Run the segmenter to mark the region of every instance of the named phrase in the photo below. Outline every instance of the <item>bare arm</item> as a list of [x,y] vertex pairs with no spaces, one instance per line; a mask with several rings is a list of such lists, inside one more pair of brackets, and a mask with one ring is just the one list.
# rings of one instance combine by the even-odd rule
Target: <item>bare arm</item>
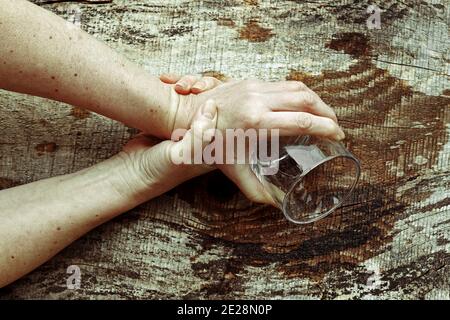
[[[192,143],[190,139],[199,138],[190,131],[180,142],[165,141],[153,146],[154,142],[141,135],[128,143],[122,152],[110,159],[76,173],[43,180],[1,191],[0,196],[0,288],[28,273],[52,257],[75,240],[97,226],[193,177],[212,170],[210,166],[182,164],[177,166],[173,163],[171,154],[179,154],[181,150],[190,150]],[[210,100],[195,121],[196,129],[207,130],[215,127],[217,119],[216,105]],[[210,141],[202,141],[204,146]],[[211,114],[210,118],[204,115]]]
[[0,88],[12,91],[45,97],[82,107],[138,128],[158,137],[170,137],[179,100],[178,96],[170,85],[164,84],[158,79],[114,51],[103,43],[50,12],[25,0],[0,0],[0,33],[1,37],[0,54]]
[[[2,37],[2,44],[0,48],[0,88],[49,98],[86,108],[140,129],[150,134],[163,138],[170,138],[173,128],[189,128],[192,118],[198,109],[208,98],[217,100],[219,111],[218,128],[277,128],[287,135],[309,134],[325,136],[340,140],[345,136],[338,126],[335,112],[328,106],[311,90],[300,82],[284,81],[269,83],[258,81],[238,81],[220,86],[195,96],[191,95],[178,95],[171,85],[163,83],[117,53],[101,42],[57,16],[24,0],[0,0],[0,33]],[[176,90],[180,92],[189,93],[189,84],[186,90]]]

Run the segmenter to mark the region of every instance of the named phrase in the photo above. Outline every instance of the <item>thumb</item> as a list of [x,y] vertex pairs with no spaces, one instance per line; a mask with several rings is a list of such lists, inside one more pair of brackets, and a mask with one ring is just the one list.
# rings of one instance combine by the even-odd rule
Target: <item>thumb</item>
[[249,165],[245,164],[241,165],[228,165],[218,165],[218,168],[231,180],[238,186],[241,191],[250,201],[258,203],[269,204],[273,206],[278,207],[278,205],[270,194],[265,188],[256,176],[251,169]]
[[186,133],[181,141],[173,143],[171,146],[170,155],[172,162],[176,164],[203,164],[203,149],[213,140],[218,117],[217,106],[214,100],[210,99],[202,106],[192,122],[191,127]]

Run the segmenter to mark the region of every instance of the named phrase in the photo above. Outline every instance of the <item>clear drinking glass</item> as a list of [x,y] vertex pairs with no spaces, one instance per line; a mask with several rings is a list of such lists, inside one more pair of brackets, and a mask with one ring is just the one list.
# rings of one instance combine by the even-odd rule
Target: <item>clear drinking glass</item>
[[254,153],[252,157],[251,166],[253,171],[283,212],[286,218],[290,221],[297,224],[304,224],[313,222],[325,217],[338,208],[350,195],[360,176],[360,163],[345,147],[342,143],[326,139],[309,136],[300,136],[298,137],[281,137],[279,144],[279,156],[275,159],[263,161]]

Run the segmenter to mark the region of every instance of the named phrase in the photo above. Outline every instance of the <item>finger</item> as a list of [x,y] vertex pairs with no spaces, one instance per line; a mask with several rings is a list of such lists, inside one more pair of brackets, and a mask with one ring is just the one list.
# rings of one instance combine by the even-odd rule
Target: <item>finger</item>
[[272,129],[280,129],[279,133],[281,136],[294,135],[311,135],[325,137],[335,140],[341,140],[345,138],[345,135],[341,128],[332,120],[330,118],[317,116],[306,112],[270,112],[263,115],[262,116],[259,122],[259,128]]
[[192,93],[197,94],[214,88],[222,83],[220,80],[213,77],[203,77],[192,86],[191,91]]
[[273,82],[260,82],[259,84],[262,90],[267,93],[271,92],[302,91],[308,89],[308,87],[303,83],[299,81],[275,81]]
[[219,165],[218,167],[228,178],[234,182],[248,199],[254,202],[268,204],[275,206],[277,206],[273,199],[252,171],[249,165]]
[[313,91],[309,89],[299,91],[286,92],[272,93],[265,93],[268,99],[272,99],[273,103],[272,110],[283,111],[303,111],[312,113],[316,115],[329,118],[336,122],[337,122],[337,118],[335,113],[333,109],[322,101],[322,99]]
[[213,131],[216,127],[217,121],[217,105],[215,101],[209,98],[201,108],[201,112],[195,116],[191,126],[191,137],[193,138],[193,142],[198,144],[202,146],[202,150],[207,144],[209,144],[213,138]]
[[182,140],[174,144],[171,151],[173,162],[178,164],[182,163],[189,164],[187,163],[202,164],[203,162],[203,149],[212,141],[217,122],[217,106],[214,100],[209,99],[202,107],[200,112],[195,117],[190,128],[185,135]]
[[191,75],[187,75],[182,77],[177,82],[175,86],[175,90],[177,93],[184,94],[189,94],[191,91],[192,86],[201,78],[199,76]]
[[168,73],[164,73],[160,75],[160,80],[165,83],[170,84],[174,84],[179,80],[181,79],[181,76],[176,74]]

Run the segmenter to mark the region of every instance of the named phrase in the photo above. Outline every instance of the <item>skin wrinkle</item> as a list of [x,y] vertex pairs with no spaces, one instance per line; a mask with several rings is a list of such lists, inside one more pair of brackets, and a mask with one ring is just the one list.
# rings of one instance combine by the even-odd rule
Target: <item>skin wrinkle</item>
[[304,129],[309,129],[312,125],[312,121],[311,117],[307,114],[306,113],[302,113],[297,116],[297,121],[299,128]]
[[[0,88],[15,92],[38,96],[70,104],[75,108],[92,111],[123,123],[158,138],[169,139],[172,132],[168,129],[175,127],[190,129],[201,116],[202,106],[209,100],[214,101],[217,115],[206,127],[224,129],[247,129],[260,124],[266,115],[277,119],[267,129],[277,129],[289,118],[291,122],[285,129],[285,134],[298,135],[298,126],[292,127],[292,116],[303,111],[304,103],[298,104],[286,99],[300,84],[283,81],[270,83],[254,80],[234,81],[223,84],[218,81],[205,81],[211,86],[198,95],[180,95],[173,82],[166,84],[80,29],[75,28],[59,17],[24,0],[0,0],[0,12],[2,43],[0,54],[4,61],[0,68]],[[166,141],[156,144],[144,137],[135,138],[126,145],[122,153],[79,172],[63,175],[0,191],[0,287],[12,282],[42,264],[78,238],[99,225],[169,190],[188,179],[215,169],[211,166],[177,166],[168,160],[169,149],[183,146],[190,141],[189,136],[178,142]],[[219,167],[251,199],[264,203],[271,202],[262,191],[255,196],[255,190],[264,190],[248,166],[231,165]],[[336,139],[339,135],[336,123],[332,130],[325,124],[333,112],[327,105],[326,113],[315,110],[319,115],[310,115],[318,121],[310,128]],[[55,142],[45,143],[36,150],[50,156],[59,151]],[[73,109],[71,115],[80,120],[90,115]],[[272,106],[293,110],[288,117]],[[187,76],[182,80],[197,81],[197,77]],[[36,34],[30,32],[31,25]],[[189,83],[190,88],[196,83]]]

